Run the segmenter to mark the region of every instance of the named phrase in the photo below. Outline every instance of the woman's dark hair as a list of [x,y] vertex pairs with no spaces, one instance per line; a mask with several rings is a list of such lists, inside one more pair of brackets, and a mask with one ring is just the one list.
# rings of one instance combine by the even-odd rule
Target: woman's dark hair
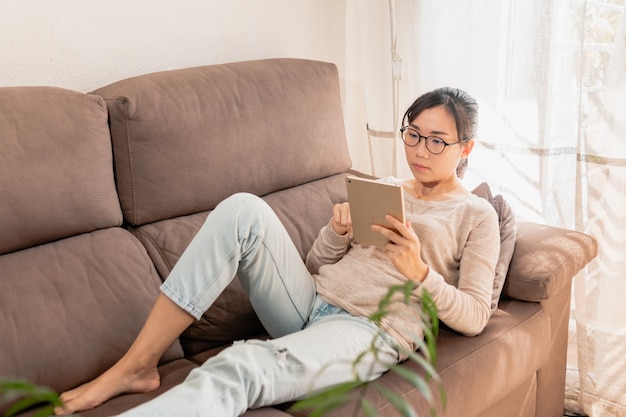
[[[408,108],[402,119],[404,125],[406,125],[414,120],[422,111],[436,107],[443,106],[455,121],[458,139],[463,144],[475,137],[477,131],[478,117],[478,104],[475,99],[464,91],[456,88],[446,87],[442,87],[422,95]],[[457,168],[457,175],[462,178],[467,165],[467,159],[463,158],[460,162]]]

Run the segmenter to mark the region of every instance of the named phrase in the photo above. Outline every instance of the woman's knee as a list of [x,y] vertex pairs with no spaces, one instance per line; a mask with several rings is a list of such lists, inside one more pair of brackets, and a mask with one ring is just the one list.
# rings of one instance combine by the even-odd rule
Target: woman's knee
[[262,216],[273,212],[267,203],[261,198],[253,194],[244,192],[239,192],[228,197],[218,204],[215,210],[223,211],[232,215],[236,214],[247,216]]

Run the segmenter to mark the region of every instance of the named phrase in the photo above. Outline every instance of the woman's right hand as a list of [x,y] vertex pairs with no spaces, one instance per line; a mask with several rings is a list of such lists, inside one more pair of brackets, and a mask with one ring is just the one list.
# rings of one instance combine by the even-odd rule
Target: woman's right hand
[[331,221],[331,224],[335,233],[338,235],[345,235],[347,232],[350,237],[352,237],[352,225],[349,206],[348,201],[343,203],[339,203],[334,205],[333,210],[333,217]]

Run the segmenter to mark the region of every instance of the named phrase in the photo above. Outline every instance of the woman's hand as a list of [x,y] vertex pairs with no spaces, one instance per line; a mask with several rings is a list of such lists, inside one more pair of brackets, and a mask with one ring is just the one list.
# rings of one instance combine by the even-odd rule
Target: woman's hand
[[409,220],[404,224],[392,216],[387,215],[386,219],[397,231],[378,225],[371,225],[372,230],[381,234],[391,241],[386,244],[383,249],[399,272],[411,280],[418,282],[422,282],[426,277],[428,273],[428,267],[423,261],[421,257],[421,242],[412,227]]
[[337,235],[345,235],[347,232],[351,238],[352,234],[352,225],[349,206],[348,202],[343,203],[335,204],[333,208],[333,217],[331,223],[333,229]]

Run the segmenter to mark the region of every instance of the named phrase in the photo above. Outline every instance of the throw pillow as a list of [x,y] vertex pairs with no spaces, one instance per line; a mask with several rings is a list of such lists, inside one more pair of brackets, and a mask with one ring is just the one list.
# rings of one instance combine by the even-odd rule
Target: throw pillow
[[500,231],[500,254],[496,265],[492,299],[491,306],[491,315],[496,311],[500,298],[514,250],[516,237],[516,227],[514,214],[509,204],[505,201],[501,195],[493,196],[490,188],[487,183],[482,183],[471,192],[474,194],[485,199],[491,203],[498,215]]

